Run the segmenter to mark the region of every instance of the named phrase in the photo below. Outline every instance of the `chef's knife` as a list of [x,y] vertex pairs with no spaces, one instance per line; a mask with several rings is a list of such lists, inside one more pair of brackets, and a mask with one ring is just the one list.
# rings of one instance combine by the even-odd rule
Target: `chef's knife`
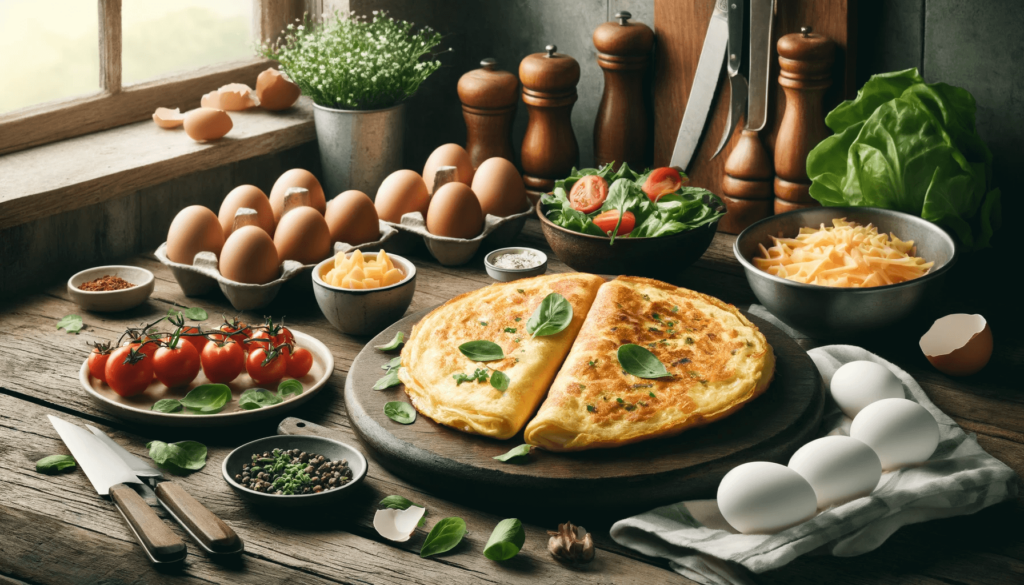
[[160,504],[168,513],[193,539],[200,547],[210,554],[236,554],[243,550],[244,544],[232,529],[177,484],[169,481],[164,481],[163,473],[125,449],[99,429],[90,425],[86,425],[93,435],[100,440],[111,453],[115,455],[140,479],[153,488]]
[[748,104],[745,130],[758,131],[763,129],[766,123],[769,85],[769,72],[771,64],[772,46],[772,31],[775,0],[750,0],[750,20],[749,79]]
[[711,158],[715,158],[722,150],[732,135],[748,99],[748,86],[746,78],[739,72],[742,63],[744,11],[745,0],[729,0],[728,19],[728,44],[727,71],[730,79],[731,97],[725,129],[715,152]]
[[184,559],[187,553],[186,544],[165,525],[154,511],[128,484],[140,484],[140,480],[124,462],[110,451],[99,439],[83,429],[53,416],[47,417],[100,496],[109,496],[142,546],[151,562],[159,564],[178,562]]
[[692,86],[687,101],[682,121],[669,165],[685,171],[697,149],[712,103],[726,52],[729,38],[728,0],[717,0],[708,28]]

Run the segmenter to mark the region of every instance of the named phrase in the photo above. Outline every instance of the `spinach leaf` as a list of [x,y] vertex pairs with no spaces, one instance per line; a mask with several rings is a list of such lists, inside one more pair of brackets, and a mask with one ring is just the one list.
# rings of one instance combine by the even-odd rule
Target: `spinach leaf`
[[182,475],[192,471],[197,471],[205,467],[207,455],[207,446],[194,441],[183,441],[169,444],[161,441],[152,441],[147,444],[150,458],[159,465],[176,474]]
[[458,517],[450,517],[441,520],[435,524],[425,539],[419,555],[424,558],[451,550],[462,540],[466,532],[466,525],[464,520]]
[[653,379],[672,376],[656,356],[647,349],[641,346],[633,344],[626,344],[619,347],[617,351],[617,357],[620,364],[625,371],[640,378]]
[[502,392],[507,391],[510,381],[509,377],[504,373],[500,371],[493,371],[490,377],[490,382],[492,387]]
[[405,335],[403,331],[398,331],[392,341],[382,345],[373,346],[377,349],[383,351],[390,351],[398,348],[404,341]]
[[401,366],[401,356],[396,356],[380,368],[389,372],[394,369],[396,369]]
[[458,349],[467,357],[474,361],[481,362],[500,360],[505,357],[502,348],[497,344],[493,342],[484,340],[477,340],[461,344]]
[[527,322],[527,332],[534,336],[548,336],[556,334],[564,330],[571,323],[573,316],[573,307],[560,293],[550,293],[545,297]]
[[164,413],[174,413],[182,410],[183,408],[181,401],[174,399],[161,399],[154,404],[151,408],[152,411]]
[[224,384],[203,384],[191,390],[180,401],[185,408],[206,414],[211,414],[219,412],[231,399],[231,392],[229,387]]
[[69,455],[52,455],[43,458],[36,462],[36,471],[45,474],[54,474],[67,468],[75,467],[76,463],[73,457]]
[[530,452],[531,446],[527,444],[523,444],[513,448],[507,452],[501,455],[492,458],[503,462],[507,462],[512,459],[527,456]]
[[167,315],[168,318],[182,317],[194,321],[204,321],[208,319],[208,314],[202,307],[192,307],[190,308],[186,308],[182,311],[175,308],[170,309]]
[[417,411],[408,403],[400,401],[390,401],[385,404],[384,409],[385,416],[398,423],[406,425],[411,424],[417,419]]
[[486,558],[496,561],[504,561],[512,558],[518,554],[525,542],[525,532],[521,523],[517,518],[503,520],[495,527],[485,546],[483,553]]
[[379,509],[385,509],[390,508],[395,509],[404,510],[412,506],[422,507],[399,495],[391,495],[386,497],[379,502]]
[[390,370],[371,387],[375,390],[382,390],[401,384],[401,381],[398,376],[398,372],[400,368],[395,368],[397,369]]
[[63,328],[68,333],[73,333],[77,334],[84,326],[82,319],[79,315],[74,314],[70,314],[63,317],[58,323],[56,327],[58,330]]
[[302,394],[303,390],[303,385],[297,380],[293,379],[289,379],[281,382],[279,385],[277,390],[279,398],[283,399],[288,396],[293,394],[297,396]]
[[243,391],[238,400],[239,407],[246,410],[251,410],[273,405],[283,402],[282,398],[263,388],[252,388]]

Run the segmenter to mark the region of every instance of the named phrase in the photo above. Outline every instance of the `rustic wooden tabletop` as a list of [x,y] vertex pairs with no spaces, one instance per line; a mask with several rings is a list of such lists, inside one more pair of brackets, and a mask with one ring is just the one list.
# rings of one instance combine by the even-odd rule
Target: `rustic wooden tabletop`
[[[222,458],[239,444],[274,433],[278,418],[252,427],[215,432],[132,427],[97,408],[80,387],[77,373],[89,350],[85,342],[116,339],[125,327],[163,316],[172,305],[205,307],[213,320],[235,313],[219,293],[200,299],[187,299],[165,267],[149,255],[127,260],[156,274],[156,289],[148,303],[128,313],[111,315],[83,312],[69,299],[63,283],[0,304],[0,582],[40,584],[333,582],[386,583],[637,583],[688,582],[660,562],[616,545],[607,534],[612,519],[605,511],[569,518],[547,514],[525,517],[527,538],[523,551],[511,561],[499,564],[483,557],[482,548],[494,525],[503,517],[500,503],[451,501],[442,493],[427,493],[393,476],[372,460],[368,481],[360,496],[336,508],[277,512],[244,503],[227,486],[219,473]],[[77,424],[96,424],[135,455],[146,456],[146,441],[194,439],[210,446],[206,468],[176,480],[234,528],[245,542],[245,554],[228,562],[210,560],[182,534],[190,549],[184,566],[167,570],[152,567],[112,504],[98,497],[81,471],[48,476],[35,472],[34,462],[44,456],[68,452],[45,417],[50,413]],[[807,555],[776,571],[754,578],[764,583],[1024,583],[1024,507],[1019,499],[967,516],[903,527],[877,550],[855,559]],[[921,331],[894,332],[865,346],[905,369],[922,385],[932,400],[967,431],[976,434],[982,447],[1020,473],[1024,472],[1024,403],[1019,374],[1024,363],[1024,338],[1014,335],[1016,320],[992,301],[992,294],[967,295],[954,283],[947,297],[948,312],[982,312],[989,319],[996,337],[996,354],[984,372],[968,379],[950,379],[931,368],[916,345]],[[256,320],[264,314],[286,315],[289,324],[322,340],[334,353],[337,366],[325,390],[293,415],[336,430],[356,444],[341,393],[350,364],[366,340],[343,335],[328,324],[312,300],[277,299],[271,307],[243,315]],[[393,543],[380,538],[371,525],[376,501],[393,493],[427,505],[432,519],[460,515],[468,524],[469,536],[451,553],[422,560],[417,554],[427,530],[421,528],[407,543]],[[743,307],[756,301],[732,252],[733,237],[719,234],[705,256],[675,282]],[[490,283],[479,258],[460,268],[442,267],[424,254],[416,258],[420,271],[411,313]],[[569,519],[595,533],[599,549],[595,561],[578,569],[561,565],[546,550],[547,530]],[[86,326],[78,336],[56,330],[55,323],[68,313],[80,313]],[[520,242],[547,250],[537,222],[529,222]],[[975,279],[969,268],[953,276],[958,283]],[[549,272],[570,271],[552,256]],[[821,344],[800,339],[805,349]]]

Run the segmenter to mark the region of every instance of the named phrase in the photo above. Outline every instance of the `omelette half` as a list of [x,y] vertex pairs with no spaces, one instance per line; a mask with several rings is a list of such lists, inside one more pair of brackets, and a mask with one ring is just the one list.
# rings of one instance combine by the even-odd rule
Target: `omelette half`
[[[733,306],[706,295],[650,279],[622,276],[601,286],[588,317],[536,416],[525,429],[525,442],[554,452],[615,447],[640,441],[676,435],[689,428],[704,425],[734,413],[766,390],[773,376],[775,364],[773,350],[757,327]],[[646,380],[627,373],[618,363],[617,349],[624,344],[637,344],[650,350],[666,367],[672,377]]]
[[[399,376],[414,407],[422,414],[441,424],[466,432],[502,439],[510,438],[520,431],[543,399],[579,332],[604,279],[595,275],[570,273],[549,275],[489,286],[456,297],[437,308],[415,325],[402,351]],[[527,323],[534,311],[547,295],[556,292],[564,296],[573,307],[573,318],[565,329],[555,335],[532,337],[526,332]],[[476,362],[460,353],[459,345],[474,340],[492,341],[503,348],[504,359],[482,363]],[[505,373],[511,379],[505,392],[495,389],[486,379],[456,380],[479,371],[489,374],[492,369]]]

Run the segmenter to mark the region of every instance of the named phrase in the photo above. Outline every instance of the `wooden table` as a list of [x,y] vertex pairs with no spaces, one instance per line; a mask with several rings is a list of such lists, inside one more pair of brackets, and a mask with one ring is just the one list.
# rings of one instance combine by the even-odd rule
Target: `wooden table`
[[[600,549],[594,562],[580,568],[564,567],[546,552],[546,532],[570,517],[525,517],[527,537],[524,549],[515,559],[501,564],[485,559],[481,550],[495,524],[503,517],[500,502],[455,502],[406,484],[373,462],[365,491],[351,503],[334,509],[277,513],[241,502],[223,481],[219,469],[223,457],[238,444],[274,433],[278,420],[221,433],[131,427],[98,409],[79,387],[78,372],[88,350],[85,342],[115,339],[125,327],[162,316],[172,305],[203,306],[212,315],[208,324],[234,312],[219,292],[206,299],[186,299],[166,268],[147,255],[127,260],[156,273],[156,290],[148,303],[131,312],[111,316],[83,312],[69,300],[63,283],[0,305],[0,583],[262,583],[266,582],[413,583],[639,583],[688,582],[662,563],[616,545],[607,534],[613,518],[596,511],[591,517],[570,518],[594,532]],[[34,462],[44,456],[68,452],[44,416],[51,413],[75,423],[98,425],[133,453],[146,457],[146,441],[195,439],[209,445],[209,460],[204,470],[176,480],[235,528],[246,543],[243,557],[230,562],[213,562],[183,535],[191,552],[183,568],[164,570],[151,566],[112,505],[97,496],[81,470],[47,477],[34,471]],[[877,550],[852,560],[815,555],[800,558],[784,568],[755,578],[765,583],[995,583],[1024,582],[1024,509],[1019,498],[970,516],[930,522],[901,529]],[[1024,360],[1024,346],[1015,317],[996,315],[991,295],[970,296],[954,286],[949,296],[950,312],[983,310],[996,334],[996,354],[986,370],[975,377],[955,381],[932,370],[915,344],[919,331],[871,343],[868,347],[914,374],[936,405],[977,436],[981,446],[1019,472],[1024,471],[1024,403],[1019,376]],[[320,339],[334,351],[337,367],[325,391],[293,415],[338,430],[355,443],[341,395],[346,372],[365,340],[341,335],[324,320],[312,299],[300,303],[279,298],[271,308],[243,315],[251,321],[265,314],[286,315],[289,324]],[[388,494],[401,494],[428,507],[430,523],[446,516],[462,516],[471,533],[452,553],[423,559],[417,554],[426,532],[422,527],[409,542],[398,544],[381,539],[371,525],[376,502]],[[732,253],[733,236],[719,235],[703,258],[676,282],[744,307],[755,300]],[[444,268],[425,255],[417,257],[419,279],[411,313],[490,283],[478,258],[464,267]],[[78,336],[55,330],[56,321],[68,313],[80,313],[87,327]],[[520,242],[547,250],[537,222],[529,222]],[[964,262],[959,280],[969,286],[976,277]],[[570,271],[552,256],[550,272]],[[802,339],[806,348],[819,344]]]

